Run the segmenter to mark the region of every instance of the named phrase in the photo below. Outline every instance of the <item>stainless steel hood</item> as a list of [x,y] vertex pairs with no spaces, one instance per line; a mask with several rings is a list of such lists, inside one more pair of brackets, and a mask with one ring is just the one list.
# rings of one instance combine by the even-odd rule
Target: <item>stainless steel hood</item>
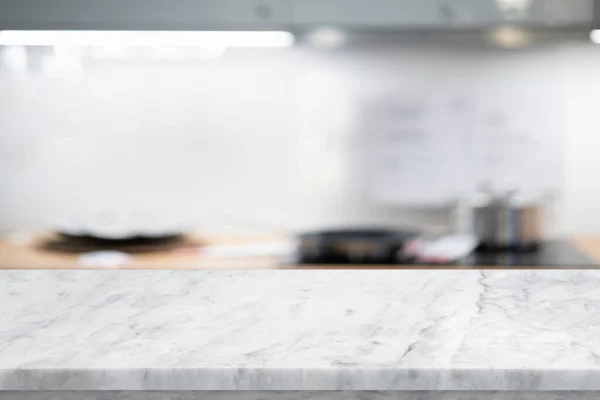
[[508,23],[523,27],[558,29],[588,29],[594,25],[594,13],[596,0],[0,0],[0,30],[274,30],[283,29],[300,31],[319,26],[331,26],[352,30],[381,31],[464,30],[483,29]]

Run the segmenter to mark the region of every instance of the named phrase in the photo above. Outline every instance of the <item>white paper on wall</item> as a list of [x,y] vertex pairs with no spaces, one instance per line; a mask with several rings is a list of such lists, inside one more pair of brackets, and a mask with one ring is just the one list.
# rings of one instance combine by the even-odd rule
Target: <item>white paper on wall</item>
[[478,101],[477,119],[475,123],[478,153],[474,162],[475,179],[479,184],[484,183],[498,190],[513,188],[518,190],[523,195],[536,197],[557,190],[562,182],[562,158],[561,154],[562,132],[562,116],[564,112],[558,99],[553,95],[512,91],[510,94],[501,95]]
[[[519,76],[511,78],[489,80],[474,83],[470,91],[461,92],[450,88],[435,90],[425,94],[401,93],[375,99],[366,107],[370,144],[370,174],[372,197],[379,203],[393,205],[446,205],[461,199],[473,199],[480,188],[485,185],[498,191],[516,189],[521,196],[534,198],[557,192],[562,182],[563,168],[562,155],[564,109],[561,82],[542,81],[534,76]],[[513,81],[523,81],[519,86]]]
[[469,124],[470,116],[470,106],[467,96],[442,89],[433,93],[396,95],[373,99],[366,108],[368,135],[370,139],[370,184],[372,195],[377,202],[393,205],[423,205],[440,206],[456,200],[469,190],[471,181],[467,167],[470,163],[471,155],[471,145]]

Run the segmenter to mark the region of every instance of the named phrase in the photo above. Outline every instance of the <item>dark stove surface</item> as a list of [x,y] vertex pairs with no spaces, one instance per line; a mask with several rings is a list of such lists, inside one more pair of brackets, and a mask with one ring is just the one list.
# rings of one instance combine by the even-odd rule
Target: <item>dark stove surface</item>
[[379,265],[387,265],[390,269],[395,265],[406,267],[423,265],[429,268],[453,269],[462,267],[467,268],[475,266],[479,267],[500,268],[504,267],[525,269],[530,268],[557,269],[571,268],[576,269],[600,269],[599,263],[579,250],[570,242],[566,240],[545,241],[537,250],[526,252],[476,252],[457,262],[445,264],[417,263],[409,260],[399,261],[391,258],[386,261],[379,260],[375,261],[366,258],[359,261],[353,261],[346,259],[322,257],[316,258],[309,261],[303,260],[299,264],[337,265],[362,264],[372,267]]
[[567,267],[582,268],[587,267],[600,267],[596,261],[579,250],[571,243],[565,240],[557,240],[544,242],[537,251],[517,253],[476,253],[455,264],[458,265],[501,266],[535,266],[558,267],[564,268]]

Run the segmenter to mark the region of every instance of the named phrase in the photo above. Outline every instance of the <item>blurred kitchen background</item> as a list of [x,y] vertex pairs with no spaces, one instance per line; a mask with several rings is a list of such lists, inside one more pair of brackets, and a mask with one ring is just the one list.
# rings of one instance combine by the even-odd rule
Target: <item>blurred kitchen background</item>
[[[529,202],[544,202],[544,237],[558,238],[600,234],[600,136],[597,131],[600,100],[600,47],[593,42],[599,6],[592,0],[429,0],[415,1],[315,0],[242,0],[185,2],[131,1],[127,7],[112,0],[91,8],[92,1],[61,0],[47,6],[36,0],[0,2],[0,103],[0,233],[47,229],[117,238],[138,235],[167,235],[193,231],[217,235],[295,232],[334,227],[361,226],[416,227],[432,231],[469,230],[456,214],[476,203],[482,187],[514,191]],[[9,34],[21,29],[247,30],[292,32],[294,40],[261,47],[150,42],[133,46],[117,39],[101,45],[74,46],[68,41],[32,46]],[[193,14],[185,7],[196,7],[203,12]]]

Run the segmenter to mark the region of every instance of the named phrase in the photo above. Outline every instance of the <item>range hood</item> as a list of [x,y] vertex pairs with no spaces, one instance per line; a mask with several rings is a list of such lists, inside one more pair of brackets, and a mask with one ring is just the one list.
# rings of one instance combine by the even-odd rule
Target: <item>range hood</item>
[[594,25],[595,0],[0,0],[0,30],[160,30],[164,31],[185,30],[293,30],[300,31],[319,26],[329,26],[358,31],[465,30],[483,29],[508,23],[519,26],[556,29],[589,28]]

